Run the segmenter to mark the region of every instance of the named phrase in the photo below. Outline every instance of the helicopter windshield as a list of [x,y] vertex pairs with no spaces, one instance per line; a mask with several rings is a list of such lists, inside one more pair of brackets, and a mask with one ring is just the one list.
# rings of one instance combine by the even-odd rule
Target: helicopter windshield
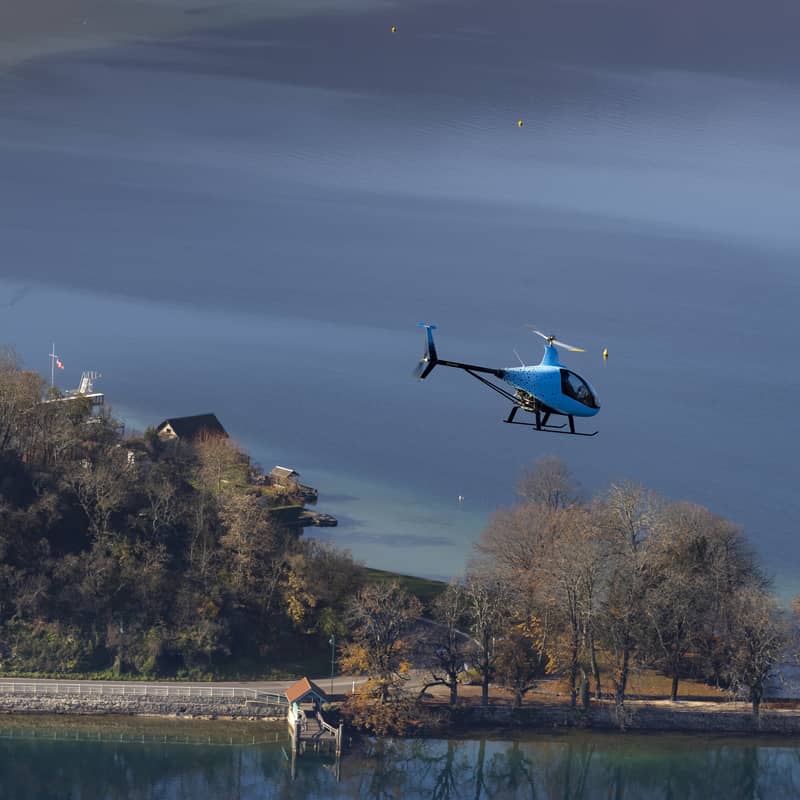
[[591,408],[599,408],[596,398],[587,383],[578,375],[565,369],[561,369],[561,388],[563,394]]

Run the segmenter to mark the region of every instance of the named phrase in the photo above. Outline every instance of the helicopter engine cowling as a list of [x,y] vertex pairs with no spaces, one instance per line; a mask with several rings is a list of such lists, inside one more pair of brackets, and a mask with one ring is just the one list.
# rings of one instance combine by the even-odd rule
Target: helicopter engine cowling
[[536,410],[537,404],[536,398],[528,392],[521,389],[516,389],[515,393],[515,397],[519,406],[524,410],[532,412]]
[[534,410],[536,403],[540,407],[565,415],[579,417],[591,417],[599,412],[599,403],[595,392],[583,378],[561,366],[541,364],[540,365],[511,368],[504,370],[503,380],[515,388],[515,396],[520,399],[519,406],[525,410]]

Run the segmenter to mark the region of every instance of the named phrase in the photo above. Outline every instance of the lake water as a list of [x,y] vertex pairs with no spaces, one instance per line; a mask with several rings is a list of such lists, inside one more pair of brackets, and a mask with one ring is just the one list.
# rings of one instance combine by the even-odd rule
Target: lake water
[[[561,455],[591,492],[618,478],[634,478],[676,499],[690,499],[742,523],[785,594],[800,591],[796,475],[799,316],[800,60],[794,37],[799,11],[778,0],[756,4],[628,2],[475,1],[307,3],[269,16],[255,4],[207,2],[200,8],[178,0],[165,5],[188,22],[99,43],[91,28],[107,6],[100,4],[27,59],[9,55],[0,71],[0,306],[0,340],[14,343],[27,364],[46,373],[52,340],[66,366],[61,385],[76,386],[82,369],[98,369],[110,403],[136,429],[172,416],[215,411],[232,435],[266,466],[289,464],[320,489],[320,508],[340,516],[341,527],[322,532],[373,566],[445,578],[460,571],[489,512],[511,500],[518,470],[543,454]],[[441,356],[500,366],[540,360],[542,343],[522,327],[527,322],[588,349],[564,359],[597,386],[603,406],[594,439],[547,436],[500,424],[506,406],[464,374],[438,369],[424,385],[408,377],[423,348],[417,320],[437,322]]]
[[333,759],[316,755],[300,756],[292,780],[288,738],[284,725],[113,720],[98,721],[40,718],[0,721],[0,798],[18,800],[247,800],[258,798],[393,800],[494,800],[568,798],[572,800],[664,800],[769,798],[773,800],[796,798],[800,792],[800,749],[790,741],[681,735],[557,734],[529,734],[516,741],[488,738],[457,740],[383,740],[354,748],[342,758],[338,777]]

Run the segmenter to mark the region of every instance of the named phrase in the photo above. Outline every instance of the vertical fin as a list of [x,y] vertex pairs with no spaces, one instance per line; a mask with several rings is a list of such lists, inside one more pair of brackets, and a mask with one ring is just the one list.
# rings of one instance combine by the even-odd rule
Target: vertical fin
[[414,377],[423,380],[429,375],[438,362],[437,353],[433,337],[433,331],[437,326],[424,323],[418,323],[419,326],[425,328],[426,337],[425,344],[425,351],[423,356],[413,373]]

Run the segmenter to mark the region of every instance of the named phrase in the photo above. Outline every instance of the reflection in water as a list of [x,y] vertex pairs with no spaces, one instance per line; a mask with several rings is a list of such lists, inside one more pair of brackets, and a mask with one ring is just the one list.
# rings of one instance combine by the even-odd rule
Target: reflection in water
[[351,757],[343,763],[343,796],[371,798],[433,798],[440,800],[467,798],[618,798],[783,798],[796,797],[800,791],[800,768],[797,748],[781,746],[759,740],[713,739],[685,736],[629,736],[572,734],[556,738],[547,735],[525,742],[462,741],[396,742],[380,743],[360,757]]
[[32,723],[9,720],[0,725],[0,798],[107,798],[111,800],[223,798],[357,798],[367,800],[458,800],[556,798],[567,800],[591,800],[595,798],[788,798],[800,796],[800,748],[785,741],[679,735],[537,734],[519,741],[469,740],[383,740],[368,742],[344,755],[339,782],[330,761],[311,755],[300,757],[292,780],[284,729],[258,725],[239,725],[154,722],[97,723],[52,721]]

